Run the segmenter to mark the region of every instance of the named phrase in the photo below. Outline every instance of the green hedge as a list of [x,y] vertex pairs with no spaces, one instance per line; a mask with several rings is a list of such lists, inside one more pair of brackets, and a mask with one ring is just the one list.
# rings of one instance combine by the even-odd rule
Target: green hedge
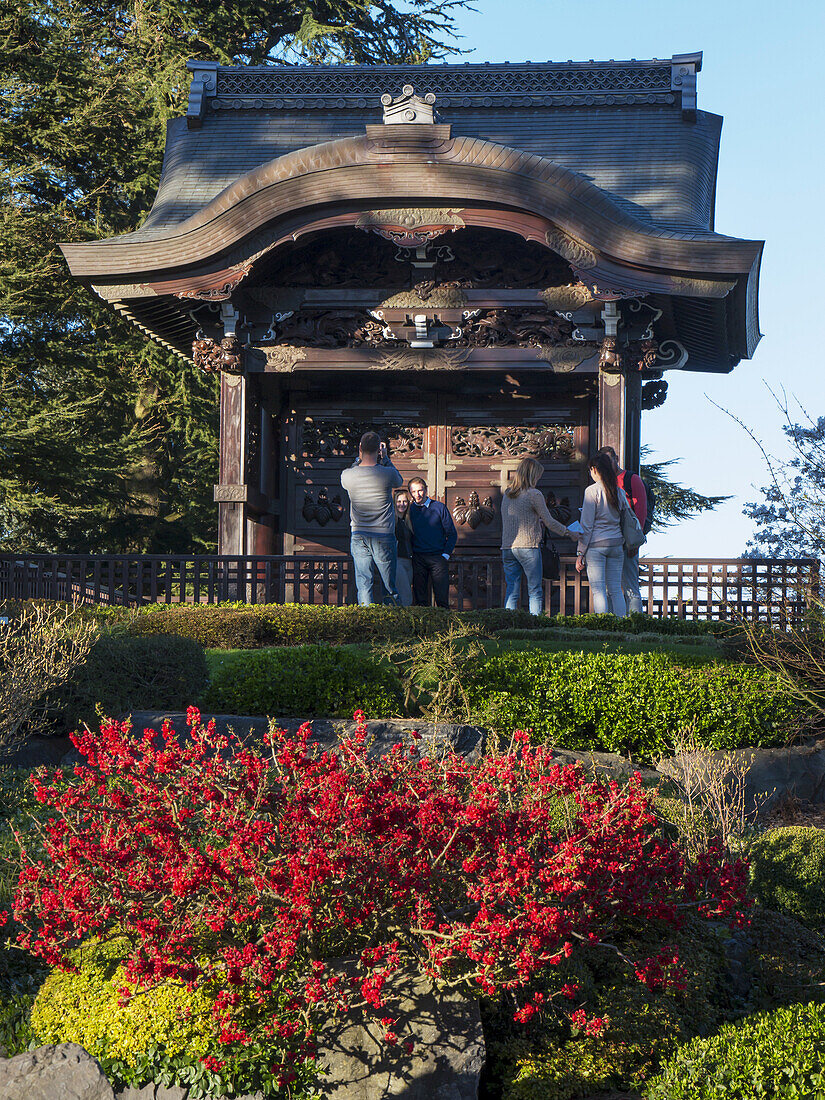
[[647,761],[673,751],[674,738],[684,729],[692,728],[700,744],[709,748],[727,749],[751,745],[773,745],[785,743],[799,716],[798,704],[783,690],[775,676],[758,668],[654,652],[636,654],[523,651],[508,653],[488,660],[472,674],[469,690],[472,706],[481,721],[499,730],[531,729],[536,740],[548,739],[565,748],[580,750],[607,750]]
[[72,731],[82,723],[94,725],[98,708],[106,715],[116,716],[143,709],[184,710],[203,690],[208,680],[208,670],[203,647],[195,641],[182,637],[134,637],[120,633],[104,633],[93,646],[84,664],[74,671],[69,681],[49,698],[57,731]]
[[349,605],[340,607],[318,605],[276,604],[234,605],[195,607],[169,607],[158,605],[143,609],[132,619],[127,628],[134,635],[172,634],[192,638],[208,648],[261,648],[321,643],[344,644],[434,634],[459,621],[476,623],[489,633],[512,628],[528,628],[540,621],[526,613],[495,609],[459,614],[436,608],[398,609],[376,605],[367,607]]
[[225,656],[213,668],[212,681],[201,701],[204,710],[235,714],[263,714],[275,717],[311,717],[350,718],[356,709],[363,709],[369,718],[385,718],[401,713],[402,697],[400,686],[394,672],[380,665],[368,652],[341,647],[319,646],[304,646]]
[[771,831],[755,839],[750,852],[750,873],[751,885],[755,898],[766,908],[788,913],[810,927],[825,928],[825,830],[805,827],[790,827]]
[[628,634],[641,634],[654,633],[664,635],[696,636],[711,635],[728,636],[739,632],[735,625],[719,621],[687,620],[674,617],[656,618],[634,611],[624,618],[609,614],[584,614],[577,616],[552,616],[544,620],[545,624],[572,630],[603,631]]
[[825,1005],[799,1004],[760,1014],[723,1027],[713,1037],[695,1039],[680,1049],[667,1063],[659,1076],[650,1081],[644,1093],[646,1100],[819,1100],[825,1093]]
[[657,620],[636,613],[623,620],[612,615],[546,618],[532,616],[523,611],[507,611],[500,608],[460,613],[434,608],[397,609],[380,606],[361,607],[354,605],[340,607],[315,605],[226,604],[196,607],[155,605],[137,611],[126,628],[134,635],[170,634],[192,638],[208,648],[261,648],[324,642],[338,644],[355,643],[390,637],[413,637],[446,629],[453,622],[475,623],[490,634],[513,629],[543,632],[559,629],[638,634],[656,634],[699,637],[724,633],[730,629],[726,624],[694,622],[675,619]]

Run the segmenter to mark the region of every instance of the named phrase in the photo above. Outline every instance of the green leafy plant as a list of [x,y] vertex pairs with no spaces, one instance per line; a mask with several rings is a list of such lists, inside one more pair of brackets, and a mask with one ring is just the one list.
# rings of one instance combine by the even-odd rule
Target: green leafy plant
[[[259,1044],[251,1043],[240,1053],[219,1049],[218,1030],[213,1016],[214,998],[206,988],[191,989],[178,980],[165,980],[124,999],[123,990],[133,990],[121,962],[131,946],[123,937],[115,937],[105,942],[92,941],[69,955],[70,969],[56,969],[47,977],[31,1007],[28,1025],[9,1011],[9,1028],[16,1028],[17,1043],[28,1037],[39,1043],[75,1042],[94,1055],[117,1090],[150,1082],[186,1087],[191,1098],[251,1092],[260,1089],[268,1096],[279,1092],[274,1076],[268,1070],[267,1051]],[[293,1084],[293,1095],[302,1093],[315,1079],[311,1063],[304,1063]]]
[[102,634],[86,657],[60,689],[48,694],[47,700],[55,725],[70,732],[82,723],[93,724],[99,711],[109,715],[119,715],[142,709],[184,710],[189,701],[203,690],[208,680],[208,670],[203,647],[195,641],[180,637],[132,637],[122,632]]
[[766,832],[755,840],[750,850],[750,873],[751,887],[758,902],[767,908],[788,913],[809,926],[825,930],[825,830],[805,827],[788,827]]
[[825,1006],[811,1003],[795,1005],[745,1018],[737,1023],[723,1026],[717,1034],[708,1038],[696,1038],[681,1048],[665,1065],[660,1075],[652,1080],[644,1091],[645,1100],[795,1100],[816,1100],[825,1094]]
[[[500,1011],[485,1009],[485,1026],[493,1066],[500,1083],[503,1100],[568,1100],[590,1096],[603,1089],[638,1088],[683,1041],[717,1027],[727,1016],[723,939],[716,931],[692,919],[683,929],[673,932],[684,974],[683,990],[654,990],[626,981],[618,955],[605,952],[570,971],[569,980],[578,987],[577,998],[605,1019],[606,1025],[601,1035],[588,1035],[585,1030],[561,1026],[545,1019],[521,1035],[508,1025]],[[620,945],[626,950],[638,950],[642,943],[631,940]]]
[[403,686],[405,713],[419,714],[435,722],[446,720],[470,721],[472,717],[468,686],[469,673],[483,660],[484,650],[481,640],[485,635],[478,625],[452,621],[443,630],[430,634],[420,634],[413,640],[388,640],[375,646],[377,652],[393,665]]
[[697,744],[710,748],[733,748],[745,745],[785,743],[800,721],[800,708],[772,674],[756,668],[657,653],[621,654],[523,651],[505,654],[486,661],[471,677],[469,694],[474,713],[498,730],[530,729],[535,740],[549,739],[562,747],[580,750],[608,750],[648,761],[672,752],[678,732],[692,727]]
[[391,669],[381,665],[374,656],[361,650],[326,646],[305,646],[298,648],[271,649],[242,655],[242,659],[227,656],[213,668],[212,680],[202,700],[204,708],[214,711],[236,714],[258,714],[282,717],[300,716],[349,718],[362,704],[375,718],[387,718],[399,713],[402,701],[398,680]]

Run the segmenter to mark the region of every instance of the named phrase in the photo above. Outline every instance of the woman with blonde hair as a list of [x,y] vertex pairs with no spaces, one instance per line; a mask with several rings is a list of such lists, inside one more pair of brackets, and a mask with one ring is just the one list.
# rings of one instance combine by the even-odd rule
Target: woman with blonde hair
[[502,523],[502,556],[506,586],[505,607],[512,610],[517,609],[522,573],[527,581],[530,614],[539,615],[543,613],[543,594],[541,548],[544,527],[560,538],[570,537],[567,528],[550,515],[543,495],[536,487],[545,470],[537,460],[528,457],[521,461],[502,499],[501,513]]

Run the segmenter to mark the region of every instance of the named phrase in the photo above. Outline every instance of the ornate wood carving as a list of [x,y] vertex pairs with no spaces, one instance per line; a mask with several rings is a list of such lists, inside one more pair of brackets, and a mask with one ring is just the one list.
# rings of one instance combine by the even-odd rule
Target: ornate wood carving
[[336,522],[340,521],[344,513],[344,509],[340,493],[336,493],[330,501],[327,489],[321,486],[318,491],[317,499],[313,499],[313,492],[306,489],[302,511],[302,515],[307,522],[316,522],[322,527],[331,521]]
[[266,367],[285,372],[292,371],[298,363],[306,359],[307,353],[303,348],[297,348],[287,345],[272,347],[267,347],[260,349],[255,349],[253,355],[264,355]]
[[247,501],[249,492],[247,484],[227,483],[214,485],[213,492],[213,498],[216,503],[242,503]]
[[548,247],[577,268],[584,269],[595,267],[598,262],[598,257],[594,250],[584,243],[558,227],[554,228],[547,231],[545,237]]
[[477,493],[474,489],[470,495],[469,504],[461,497],[457,497],[452,513],[456,523],[460,525],[466,524],[474,530],[483,523],[490,524],[496,516],[492,498],[488,496],[481,504]]
[[615,337],[609,336],[605,336],[601,342],[599,356],[599,369],[606,374],[618,375],[623,372],[624,366],[622,352],[618,349]]
[[199,336],[193,343],[193,358],[195,365],[205,373],[210,374],[225,372],[232,374],[241,374],[243,370],[241,359],[241,349],[240,344],[236,336],[226,336],[218,342],[209,337]]
[[500,427],[489,426],[457,427],[451,428],[451,450],[454,455],[464,457],[504,457],[521,458],[529,456],[569,461],[575,457],[575,427],[571,425],[543,425],[539,426]]
[[387,443],[390,455],[400,455],[406,458],[423,457],[424,437],[423,428],[395,423],[376,423],[307,418],[303,423],[301,454],[303,459],[311,463],[330,458],[346,458],[352,461],[357,454],[361,437],[367,431],[376,430]]
[[357,228],[374,233],[399,246],[406,249],[423,247],[433,240],[447,233],[452,233],[466,226],[458,211],[450,208],[403,208],[386,210],[368,211],[360,215],[355,224]]
[[[244,284],[244,291],[259,300],[262,293],[282,295],[297,287],[386,288],[409,288],[422,282],[423,275],[432,286],[452,286],[464,289],[504,288],[511,289],[567,287],[576,282],[569,263],[555,252],[536,242],[523,240],[503,231],[481,228],[463,228],[451,222],[444,231],[450,233],[449,243],[428,244],[423,262],[407,248],[394,247],[386,239],[354,230],[332,231],[319,240],[280,247],[256,266],[252,284]],[[411,262],[424,263],[425,267],[414,267]],[[407,231],[402,224],[396,231]],[[390,212],[376,212],[383,217]]]
[[668,388],[668,383],[663,380],[654,380],[646,382],[642,387],[641,396],[641,407],[645,410],[649,410],[660,407],[666,400]]
[[362,310],[335,309],[318,311],[302,310],[278,322],[275,343],[301,347],[318,347],[322,348],[396,346],[400,343],[392,334],[386,326]]
[[469,354],[469,350],[441,348],[419,350],[403,347],[394,352],[387,352],[379,357],[375,365],[379,369],[386,371],[411,371],[456,370],[465,362]]
[[260,265],[260,271],[255,280],[256,286],[246,287],[248,293],[254,294],[256,289],[304,287],[395,287],[410,286],[410,269],[406,261],[402,264],[395,259],[395,251],[385,240],[352,229],[331,232],[319,240],[280,247]]
[[572,338],[573,324],[541,308],[530,310],[481,310],[466,319],[461,326],[460,335],[451,340],[451,344],[468,347],[497,347],[502,346],[543,348],[565,342]]
[[675,369],[681,368],[687,360],[688,354],[682,344],[674,340],[665,340],[660,343],[652,339],[638,341],[630,341],[625,349],[625,353],[629,366],[633,366],[637,371],[660,371],[666,368]]

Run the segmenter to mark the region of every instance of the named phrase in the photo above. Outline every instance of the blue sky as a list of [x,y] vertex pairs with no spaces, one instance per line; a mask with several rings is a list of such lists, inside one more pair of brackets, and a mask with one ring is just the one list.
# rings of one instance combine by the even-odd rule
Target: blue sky
[[823,182],[825,167],[825,60],[825,3],[806,0],[767,3],[763,0],[694,0],[690,3],[666,3],[643,0],[590,0],[585,4],[532,0],[479,0],[477,13],[463,12],[458,21],[464,47],[474,51],[465,60],[490,62],[650,58],[703,50],[704,64],[698,79],[698,107],[724,117],[717,197],[716,229],[724,234],[766,241],[761,277],[760,326],[764,335],[754,357],[724,376],[669,372],[669,395],[664,407],[643,414],[642,436],[658,458],[679,458],[674,478],[709,494],[732,494],[734,499],[718,509],[649,539],[647,556],[700,557],[738,557],[753,528],[741,512],[743,501],[756,499],[767,475],[756,446],[710,400],[739,414],[775,454],[784,454],[779,412],[764,383],[794,395],[815,417],[825,413],[825,313]]

